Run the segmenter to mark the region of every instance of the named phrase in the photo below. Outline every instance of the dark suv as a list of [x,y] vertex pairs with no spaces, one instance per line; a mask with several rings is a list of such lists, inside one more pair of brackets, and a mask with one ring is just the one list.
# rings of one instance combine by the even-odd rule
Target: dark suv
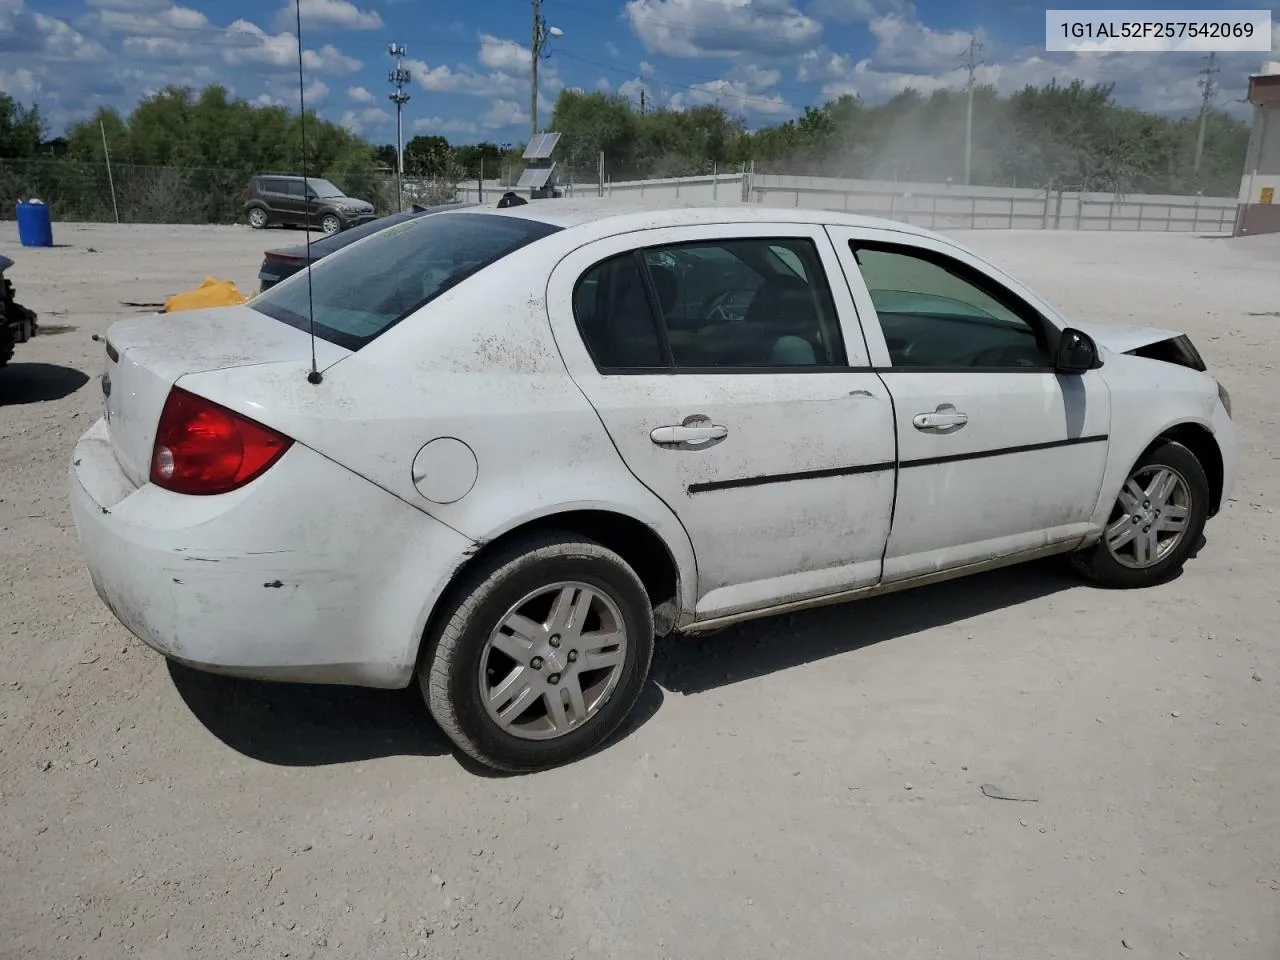
[[295,226],[318,227],[326,234],[335,234],[349,227],[372,220],[375,214],[374,206],[366,201],[349,197],[326,179],[265,175],[252,178],[245,192],[245,207],[250,225],[258,230],[274,224]]

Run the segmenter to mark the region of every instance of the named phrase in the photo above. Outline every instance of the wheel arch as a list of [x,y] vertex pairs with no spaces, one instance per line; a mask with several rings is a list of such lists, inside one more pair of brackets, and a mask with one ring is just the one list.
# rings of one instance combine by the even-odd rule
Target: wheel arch
[[655,631],[659,637],[670,633],[681,619],[687,605],[685,594],[690,582],[696,582],[691,544],[682,564],[672,547],[653,525],[630,514],[608,507],[575,507],[546,512],[527,518],[480,541],[454,570],[430,610],[418,640],[420,658],[428,637],[447,613],[467,572],[491,555],[516,540],[534,533],[555,531],[576,534],[597,542],[616,553],[633,568],[644,586],[654,610]]
[[1145,456],[1161,443],[1169,441],[1177,442],[1188,449],[1200,463],[1205,472],[1210,488],[1210,501],[1208,515],[1213,518],[1221,509],[1224,485],[1224,459],[1216,438],[1210,429],[1197,421],[1184,421],[1167,428],[1150,442],[1140,456]]

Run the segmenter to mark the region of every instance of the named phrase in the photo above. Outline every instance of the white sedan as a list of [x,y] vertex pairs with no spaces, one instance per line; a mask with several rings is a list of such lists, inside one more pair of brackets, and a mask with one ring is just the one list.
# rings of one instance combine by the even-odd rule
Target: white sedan
[[166,657],[208,671],[265,679],[403,687],[416,679],[436,720],[462,751],[499,770],[533,770],[567,762],[599,746],[633,708],[647,677],[655,636],[713,630],[739,621],[891,591],[1052,554],[1065,554],[1083,575],[1107,587],[1144,587],[1176,576],[1235,484],[1236,444],[1229,399],[1184,335],[1071,323],[1024,286],[951,240],[907,225],[828,212],[733,206],[629,209],[598,201],[546,201],[507,209],[473,208],[410,221],[368,237],[239,307],[119,321],[106,334],[105,415],[77,444],[71,469],[71,504],[98,594],[127,628]]

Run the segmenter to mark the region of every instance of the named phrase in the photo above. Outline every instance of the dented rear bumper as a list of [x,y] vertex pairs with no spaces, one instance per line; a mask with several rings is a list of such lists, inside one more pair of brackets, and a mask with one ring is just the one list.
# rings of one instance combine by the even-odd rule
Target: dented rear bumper
[[98,595],[126,628],[166,657],[206,671],[270,680],[400,687],[411,681],[420,640],[430,608],[471,545],[465,537],[298,443],[262,477],[232,493],[209,497],[181,496],[148,484],[136,488],[118,466],[104,420],[97,422],[76,445],[70,470],[70,499],[88,568]]

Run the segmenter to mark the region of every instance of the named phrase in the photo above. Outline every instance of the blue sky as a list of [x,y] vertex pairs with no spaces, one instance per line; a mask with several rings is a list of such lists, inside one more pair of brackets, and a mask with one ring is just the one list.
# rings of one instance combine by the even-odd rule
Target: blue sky
[[[545,20],[564,31],[541,66],[541,118],[546,124],[556,94],[563,89],[604,90],[673,109],[718,102],[756,127],[793,117],[804,107],[850,92],[877,103],[910,86],[926,92],[964,85],[964,53],[973,37],[983,43],[978,78],[1005,92],[1054,79],[1114,82],[1122,102],[1170,113],[1192,112],[1200,101],[1196,72],[1205,64],[1197,54],[1047,54],[1044,50],[1044,5],[1004,0],[543,0]],[[297,105],[297,51],[292,0],[0,0],[0,88],[26,103],[38,102],[55,131],[105,104],[126,110],[142,95],[171,83],[199,86],[218,81],[249,101]],[[407,45],[412,97],[406,108],[406,134],[443,134],[453,141],[520,142],[528,136],[530,0],[484,0],[470,4],[443,0],[301,0],[308,105],[376,142],[394,141],[394,108],[388,100],[389,41]],[[1280,56],[1274,52],[1221,55],[1219,106],[1244,96],[1245,77]],[[1268,7],[1257,0],[1197,0],[1200,8]],[[1160,9],[1173,5],[1130,0],[1128,8]],[[1102,4],[1056,2],[1054,8],[1093,8]]]

